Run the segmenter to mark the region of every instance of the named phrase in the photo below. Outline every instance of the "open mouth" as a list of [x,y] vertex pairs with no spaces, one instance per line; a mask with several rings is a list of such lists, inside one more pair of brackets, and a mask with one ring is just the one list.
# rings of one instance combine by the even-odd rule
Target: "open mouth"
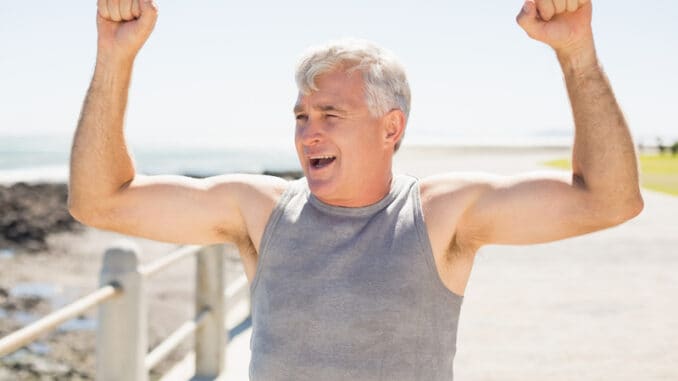
[[310,160],[310,167],[312,168],[319,169],[327,166],[334,162],[336,158],[337,157],[329,155],[325,155],[323,156],[319,156],[311,157]]

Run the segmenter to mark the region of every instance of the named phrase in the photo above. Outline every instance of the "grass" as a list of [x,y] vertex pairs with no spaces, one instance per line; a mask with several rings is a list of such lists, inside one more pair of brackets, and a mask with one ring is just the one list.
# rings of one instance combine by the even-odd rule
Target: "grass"
[[[673,195],[678,196],[678,156],[671,156],[670,154],[656,155],[640,155],[640,161],[641,183],[643,187],[649,189]],[[551,160],[542,164],[549,166],[564,169],[571,169],[571,160],[567,159]]]

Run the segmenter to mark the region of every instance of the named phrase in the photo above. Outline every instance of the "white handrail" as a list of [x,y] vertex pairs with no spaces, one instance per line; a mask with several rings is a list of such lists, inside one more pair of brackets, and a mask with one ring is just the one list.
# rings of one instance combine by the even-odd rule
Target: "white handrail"
[[245,294],[249,291],[248,278],[243,274],[230,283],[226,288],[224,295],[227,300],[236,299]]
[[0,340],[0,357],[9,354],[30,343],[42,335],[51,331],[65,322],[81,314],[85,311],[103,302],[111,299],[121,294],[121,290],[111,285],[102,287],[88,295],[79,299],[72,303],[23,328],[8,335]]
[[189,246],[185,246],[172,252],[169,254],[149,264],[141,266],[138,271],[144,277],[149,277],[154,275],[165,268],[176,263],[176,262],[194,255],[199,252],[202,248],[201,246],[191,245]]
[[209,315],[210,311],[209,309],[204,309],[192,320],[187,321],[151,351],[145,358],[145,365],[147,372],[157,366],[158,363],[164,359],[185,340],[185,339],[196,331]]

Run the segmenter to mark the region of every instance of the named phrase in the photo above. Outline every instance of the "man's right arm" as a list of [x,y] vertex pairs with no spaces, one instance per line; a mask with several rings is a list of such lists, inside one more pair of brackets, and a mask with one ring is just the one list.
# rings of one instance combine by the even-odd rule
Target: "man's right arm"
[[241,175],[218,176],[206,179],[195,179],[179,176],[143,176],[136,173],[125,142],[123,127],[129,85],[135,56],[152,31],[157,15],[157,8],[150,2],[143,2],[139,7],[133,0],[116,2],[115,10],[104,0],[99,0],[97,17],[98,41],[97,61],[94,76],[86,97],[72,147],[69,192],[69,210],[81,222],[95,227],[168,242],[205,244],[252,238],[256,247],[270,212],[285,185],[284,180],[263,176]]

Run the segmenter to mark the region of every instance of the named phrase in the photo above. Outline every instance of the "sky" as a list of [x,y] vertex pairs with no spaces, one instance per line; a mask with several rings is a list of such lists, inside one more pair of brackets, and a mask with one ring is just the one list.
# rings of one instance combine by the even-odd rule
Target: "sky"
[[[527,138],[572,136],[573,124],[560,69],[550,48],[527,37],[514,21],[522,1],[413,1],[385,0],[329,2],[315,1],[251,1],[247,2],[158,0],[160,11],[157,27],[136,59],[125,130],[132,146],[257,147],[292,146],[294,121],[291,109],[298,94],[293,80],[296,61],[309,46],[345,36],[369,39],[393,51],[405,66],[413,93],[412,108],[405,144],[416,142],[513,141]],[[75,129],[81,105],[93,71],[96,52],[95,0],[73,0],[66,3],[42,0],[0,2],[0,136],[46,135],[69,139]],[[658,135],[667,140],[678,139],[678,2],[671,0],[644,2],[625,0],[594,0],[593,28],[599,56],[636,139],[649,145]]]

